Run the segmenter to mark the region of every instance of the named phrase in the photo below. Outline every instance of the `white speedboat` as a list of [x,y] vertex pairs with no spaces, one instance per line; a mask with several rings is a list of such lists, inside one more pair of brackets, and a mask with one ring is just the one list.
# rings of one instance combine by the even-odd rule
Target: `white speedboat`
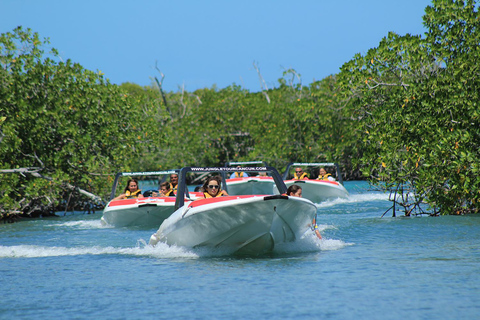
[[[269,194],[270,195],[247,195],[231,196],[202,199],[189,202],[182,201],[183,197],[177,199],[177,210],[164,221],[156,233],[151,236],[149,243],[155,245],[160,242],[178,246],[219,248],[229,253],[256,255],[272,252],[277,244],[294,241],[300,238],[311,226],[316,213],[316,207],[310,200],[303,198]],[[279,191],[285,193],[286,187],[277,171],[271,167],[265,167],[262,171],[270,171]],[[179,193],[186,188],[183,184],[185,174],[189,171],[213,170],[218,168],[183,168],[180,172]],[[236,168],[220,168],[221,173],[231,169],[230,174]]]
[[328,200],[338,198],[347,198],[349,194],[343,185],[336,181],[320,180],[312,180],[288,180],[284,181],[287,187],[296,184],[302,187],[302,197],[306,198],[310,200],[315,203],[319,203]]
[[[306,198],[315,203],[319,203],[328,200],[338,198],[346,198],[350,195],[344,186],[340,170],[338,165],[334,163],[289,163],[283,176],[285,184],[287,188],[294,184],[296,184],[302,187],[302,197]],[[335,167],[338,181],[332,178],[331,180],[315,180],[318,175],[315,171],[316,176],[311,176],[311,179],[301,179],[303,180],[287,179],[289,176],[289,170],[293,167]]]
[[[158,187],[159,183],[166,180],[170,174],[176,174],[178,170],[169,170],[167,171],[141,172],[122,172],[117,174],[114,181],[110,197],[110,201],[104,209],[101,219],[101,224],[119,227],[158,228],[165,219],[175,211],[175,197],[165,197],[151,196],[153,192],[158,192]],[[122,180],[133,178],[138,180],[140,189],[142,189],[144,198],[137,198],[117,200],[113,200],[118,192],[118,186],[123,187],[124,183]],[[195,198],[201,193],[190,193],[190,197]]]
[[[272,194],[273,192],[274,181],[272,177],[268,176],[259,176],[238,177],[230,178],[226,178],[226,188],[227,192],[231,195],[244,195],[267,194]],[[226,167],[230,166],[234,166],[247,165],[247,167],[237,167],[236,171],[240,171],[245,172],[244,168],[254,170],[255,167],[251,166],[257,164],[262,164],[266,166],[265,162],[261,161],[248,161],[246,162],[230,162],[226,163]]]
[[228,179],[226,180],[227,190],[230,195],[243,195],[266,194],[272,194],[273,192],[274,181],[272,177],[264,176],[255,176],[253,177],[245,177]]
[[162,222],[174,212],[175,204],[175,197],[146,197],[142,198],[115,200],[109,202],[105,208],[101,220],[102,224],[117,227],[131,227],[154,228],[160,226]]

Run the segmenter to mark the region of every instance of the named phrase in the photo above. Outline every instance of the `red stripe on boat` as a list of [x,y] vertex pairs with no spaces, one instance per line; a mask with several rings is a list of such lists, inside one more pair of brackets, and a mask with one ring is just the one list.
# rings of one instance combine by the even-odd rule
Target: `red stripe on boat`
[[164,203],[175,202],[176,198],[174,197],[148,197],[146,198],[140,198],[128,199],[116,200],[109,203],[110,208],[111,207],[116,206],[131,205],[136,204],[157,203]]
[[226,181],[227,183],[230,182],[244,181],[247,180],[247,181],[252,180],[273,180],[273,178],[271,177],[260,176],[256,177],[245,177],[235,178],[227,179]]
[[190,203],[188,206],[194,208],[192,207],[197,207],[199,206],[208,204],[213,203],[238,199],[254,198],[259,197],[264,197],[267,195],[241,195],[237,196],[225,196],[213,198],[209,198],[196,200]]
[[336,185],[339,185],[339,182],[335,181],[325,180],[319,180],[307,179],[295,180],[291,179],[293,180],[287,180],[283,182],[287,183],[301,181],[307,181],[315,183],[328,183]]

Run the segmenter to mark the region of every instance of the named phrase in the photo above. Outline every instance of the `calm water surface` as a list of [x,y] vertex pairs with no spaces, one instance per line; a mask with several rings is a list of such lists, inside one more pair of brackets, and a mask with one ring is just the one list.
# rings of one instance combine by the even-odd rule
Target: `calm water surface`
[[345,182],[350,195],[348,199],[319,204],[318,214],[324,240],[320,241],[310,232],[298,242],[279,248],[274,254],[258,258],[240,258],[224,256],[219,252],[199,251],[161,245],[154,248],[145,245],[154,230],[115,229],[100,226],[101,212],[91,215],[76,214],[63,217],[0,225],[0,319],[313,319],[480,319],[480,278],[478,271],[480,264],[480,216],[396,218],[380,217],[389,207],[388,196],[368,189],[365,182]]

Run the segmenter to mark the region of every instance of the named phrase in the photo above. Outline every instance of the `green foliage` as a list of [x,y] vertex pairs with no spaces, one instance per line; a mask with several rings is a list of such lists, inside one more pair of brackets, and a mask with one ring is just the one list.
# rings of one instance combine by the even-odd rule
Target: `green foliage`
[[[480,195],[479,165],[480,161],[480,111],[479,104],[480,18],[475,1],[434,0],[425,11],[424,24],[427,29],[425,36],[388,34],[376,47],[344,64],[340,73],[303,87],[295,70],[286,70],[275,89],[250,92],[236,85],[221,89],[214,87],[195,91],[163,92],[158,80],[151,86],[143,87],[130,83],[111,85],[101,73],[87,70],[77,63],[59,60],[56,49],[45,52],[48,43],[30,30],[19,28],[0,36],[0,170],[27,168],[28,174],[4,173],[0,182],[0,212],[17,209],[28,210],[39,204],[53,208],[71,196],[70,185],[107,197],[113,174],[117,171],[171,169],[186,166],[218,166],[230,161],[263,160],[281,171],[288,162],[334,161],[340,164],[352,178],[359,169],[374,182],[391,191],[396,205],[402,206],[406,214],[424,211],[424,201],[436,212],[451,214],[476,212]],[[49,179],[34,177],[38,173]]]
[[[128,168],[145,148],[144,142],[148,136],[156,136],[159,130],[152,130],[155,118],[149,116],[153,110],[148,110],[148,102],[125,93],[118,87],[105,80],[101,72],[92,72],[69,60],[64,62],[59,60],[55,48],[46,54],[43,49],[48,43],[48,39],[40,40],[38,34],[18,27],[12,32],[5,33],[0,36],[0,128],[0,169],[23,168],[35,168],[51,180],[41,180],[28,175],[2,174],[1,184],[0,205],[4,211],[22,207],[22,201],[28,201],[40,195],[42,204],[50,207],[56,206],[60,200],[66,184],[70,184],[85,190],[106,195],[110,186],[106,175],[113,174],[121,168]],[[145,108],[139,110],[138,104]]]
[[357,152],[354,141],[356,133],[355,124],[344,110],[345,100],[338,92],[335,76],[316,82],[309,87],[303,87],[287,79],[295,71],[287,71],[279,81],[280,87],[266,92],[251,93],[235,85],[219,90],[215,88],[198,90],[186,97],[184,92],[168,95],[169,106],[173,110],[185,110],[181,113],[176,112],[166,129],[169,138],[161,151],[166,168],[177,168],[190,165],[215,166],[222,165],[229,161],[239,161],[262,160],[281,169],[288,163],[294,161],[337,161],[349,166],[351,157]]
[[[475,8],[475,2],[436,0],[431,7],[427,7],[424,22],[428,30],[425,38],[409,35],[401,36],[391,33],[383,39],[377,48],[372,49],[364,56],[358,55],[342,67],[340,82],[344,88],[348,88],[358,107],[357,112],[363,127],[363,156],[361,160],[365,165],[365,174],[385,183],[386,187],[401,197],[396,201],[404,207],[407,214],[420,209],[419,204],[424,201],[444,214],[475,212],[480,194],[480,180],[477,173],[480,156],[479,91],[478,68],[479,54],[478,45],[480,38],[479,15]],[[414,199],[405,197],[407,192],[414,193]]]

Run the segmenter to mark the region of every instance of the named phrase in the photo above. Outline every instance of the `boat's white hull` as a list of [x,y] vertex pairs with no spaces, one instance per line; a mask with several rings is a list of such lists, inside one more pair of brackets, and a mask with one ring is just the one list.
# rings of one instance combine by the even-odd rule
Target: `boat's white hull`
[[273,194],[274,181],[272,177],[244,177],[242,178],[237,178],[227,179],[226,182],[228,190],[229,195],[256,195]]
[[109,202],[105,208],[101,220],[102,224],[106,224],[116,227],[131,227],[154,228],[158,228],[166,218],[167,218],[174,212],[175,202],[175,197],[149,197],[147,198],[133,199],[117,200]]
[[346,190],[344,186],[336,181],[318,180],[288,180],[284,181],[287,187],[296,184],[302,187],[302,197],[310,200],[315,203],[319,203],[327,200],[339,198],[347,198],[349,195],[348,191]]
[[311,225],[316,212],[316,206],[307,199],[276,195],[278,196],[233,196],[209,199],[199,200],[184,205],[163,222],[159,229],[150,239],[150,244],[154,245],[160,241],[172,245],[191,247],[199,247],[222,248],[232,253],[249,254],[256,255],[273,251],[276,244],[294,241],[302,236]]

